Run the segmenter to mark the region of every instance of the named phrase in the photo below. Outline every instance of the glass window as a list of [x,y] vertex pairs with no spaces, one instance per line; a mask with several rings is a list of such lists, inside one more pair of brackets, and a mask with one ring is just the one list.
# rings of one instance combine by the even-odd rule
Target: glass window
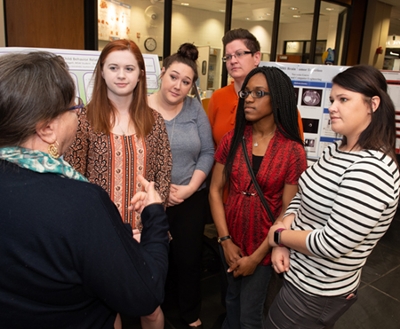
[[147,1],[143,0],[124,0],[118,1],[98,0],[98,20],[99,50],[103,49],[110,40],[127,38],[135,42],[143,53],[157,54],[161,58],[163,51],[164,8],[164,4],[158,0]]
[[341,65],[341,60],[343,48],[345,26],[347,15],[347,8],[343,6],[338,5],[325,1],[321,1],[318,29],[318,39],[326,39],[326,44],[318,42],[317,41],[315,53],[315,63],[336,64]]
[[213,91],[219,88],[221,83],[222,58],[223,56],[221,40],[224,34],[225,6],[225,2],[206,2],[199,1],[194,3],[186,2],[173,2],[172,15],[172,23],[171,52],[174,53],[178,50],[180,45],[186,42],[194,43],[198,48],[199,52],[198,65],[199,78],[197,84],[204,97],[208,96]]
[[275,1],[256,0],[251,2],[251,5],[245,1],[233,0],[231,29],[242,28],[249,30],[257,39],[260,43],[261,49],[261,59],[264,61],[269,61],[270,57],[272,32],[274,12],[275,5]]
[[313,18],[314,0],[304,0],[296,2],[292,2],[292,5],[287,4],[287,2],[281,2],[280,21],[278,34],[277,55],[277,61],[293,62],[300,63],[308,63],[309,51],[312,29]]

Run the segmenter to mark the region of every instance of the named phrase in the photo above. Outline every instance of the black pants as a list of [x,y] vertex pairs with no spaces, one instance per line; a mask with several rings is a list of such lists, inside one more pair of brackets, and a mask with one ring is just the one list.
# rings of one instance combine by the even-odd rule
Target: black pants
[[202,266],[202,257],[203,237],[207,207],[208,197],[205,190],[199,190],[179,205],[167,208],[166,212],[168,216],[172,238],[170,245],[169,280],[173,280],[177,289],[178,303],[182,320],[188,324],[194,322],[199,318],[201,305],[201,290],[200,285]]

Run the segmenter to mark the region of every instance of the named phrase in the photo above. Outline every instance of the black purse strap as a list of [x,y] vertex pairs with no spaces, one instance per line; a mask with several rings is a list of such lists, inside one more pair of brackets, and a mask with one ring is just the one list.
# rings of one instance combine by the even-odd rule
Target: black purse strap
[[248,170],[251,176],[253,184],[256,189],[261,201],[271,220],[273,224],[275,220],[275,219],[269,206],[265,198],[257,181],[253,170],[251,167],[250,161],[247,152],[246,144],[244,136],[243,135],[242,142],[242,147],[246,162]]

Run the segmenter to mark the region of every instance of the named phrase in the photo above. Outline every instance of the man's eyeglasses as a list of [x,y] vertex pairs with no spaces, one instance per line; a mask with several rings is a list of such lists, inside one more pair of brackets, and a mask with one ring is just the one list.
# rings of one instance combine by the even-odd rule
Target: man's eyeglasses
[[70,110],[78,110],[77,113],[79,115],[80,115],[83,108],[84,108],[84,104],[82,99],[79,97],[75,97],[73,102],[77,105],[75,105],[67,109]]
[[240,90],[238,94],[240,98],[245,99],[250,95],[254,98],[261,98],[265,96],[270,95],[270,92],[268,92],[261,90],[252,90],[254,91]]
[[226,56],[222,58],[222,61],[225,62],[231,61],[233,57],[236,57],[234,58],[239,59],[245,55],[249,54],[253,54],[252,53],[251,51],[246,51],[239,50],[234,53],[235,54],[228,55],[224,55]]

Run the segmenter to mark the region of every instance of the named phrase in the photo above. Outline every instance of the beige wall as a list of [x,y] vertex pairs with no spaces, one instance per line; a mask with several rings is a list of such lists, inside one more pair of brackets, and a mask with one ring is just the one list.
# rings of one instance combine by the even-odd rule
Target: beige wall
[[[363,39],[361,56],[360,60],[360,64],[367,64],[372,65],[379,69],[382,69],[383,65],[386,47],[386,43],[389,31],[390,17],[392,6],[383,3],[376,0],[370,0],[367,11],[366,22]],[[379,46],[383,48],[383,54],[376,54],[376,50]]]

